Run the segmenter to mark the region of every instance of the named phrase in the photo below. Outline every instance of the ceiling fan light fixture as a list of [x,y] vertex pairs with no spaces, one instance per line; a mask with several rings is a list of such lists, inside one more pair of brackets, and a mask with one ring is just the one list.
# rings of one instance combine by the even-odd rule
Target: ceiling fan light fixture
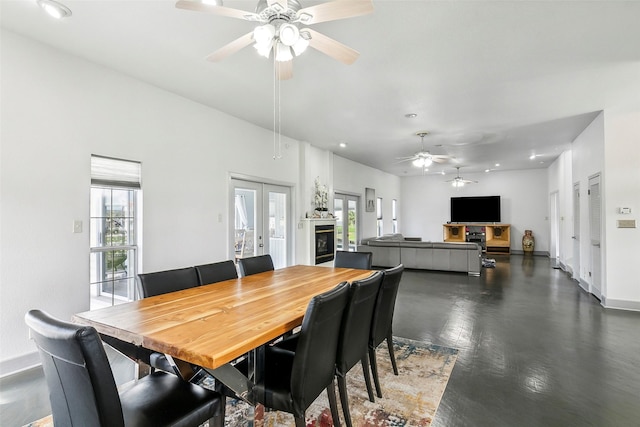
[[286,46],[293,46],[300,38],[299,30],[297,26],[289,23],[285,23],[280,26],[279,31],[279,38],[282,44]]
[[260,45],[266,45],[271,44],[275,36],[276,31],[275,28],[272,24],[266,24],[261,26],[256,27],[253,32],[253,38],[255,41],[257,46]]
[[258,54],[266,58],[269,58],[273,47],[273,42],[268,42],[270,43],[261,45],[256,43],[254,46]]
[[465,185],[464,181],[458,179],[454,179],[456,180],[452,181],[452,186],[458,188],[463,187]]
[[49,15],[56,19],[60,19],[71,16],[72,14],[71,10],[66,6],[54,0],[37,0],[38,6],[44,10]]
[[276,46],[276,50],[275,57],[276,61],[280,62],[284,62],[292,60],[293,58],[292,52],[290,47],[285,45],[281,43],[277,43]]
[[310,43],[308,40],[303,37],[300,37],[296,43],[292,46],[292,48],[296,56],[300,55],[306,50]]
[[424,167],[425,165],[424,158],[420,157],[418,157],[412,161],[412,165],[416,167]]

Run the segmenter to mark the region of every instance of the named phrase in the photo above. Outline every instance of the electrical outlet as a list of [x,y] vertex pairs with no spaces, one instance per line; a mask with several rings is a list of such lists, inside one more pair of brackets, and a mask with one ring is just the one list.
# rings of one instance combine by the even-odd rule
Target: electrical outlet
[[83,227],[82,221],[80,220],[74,220],[73,225],[73,233],[82,233]]

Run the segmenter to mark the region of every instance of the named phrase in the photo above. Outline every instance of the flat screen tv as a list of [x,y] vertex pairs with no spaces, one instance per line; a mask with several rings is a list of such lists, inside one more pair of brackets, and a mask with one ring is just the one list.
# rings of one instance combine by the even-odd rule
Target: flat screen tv
[[499,223],[501,220],[501,203],[500,196],[480,196],[476,197],[451,197],[451,222],[456,223]]

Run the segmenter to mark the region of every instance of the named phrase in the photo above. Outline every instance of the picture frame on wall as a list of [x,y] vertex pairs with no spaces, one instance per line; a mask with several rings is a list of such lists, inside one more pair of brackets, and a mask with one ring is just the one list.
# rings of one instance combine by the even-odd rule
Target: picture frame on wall
[[365,211],[368,212],[375,212],[376,208],[375,193],[375,189],[371,188],[365,188]]

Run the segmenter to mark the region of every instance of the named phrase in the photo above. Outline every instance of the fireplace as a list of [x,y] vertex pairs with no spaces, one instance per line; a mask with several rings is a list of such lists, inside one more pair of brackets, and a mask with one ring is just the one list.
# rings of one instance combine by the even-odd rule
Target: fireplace
[[335,248],[335,224],[328,224],[326,225],[315,225],[315,231],[314,235],[315,239],[315,265],[320,264],[334,260]]

